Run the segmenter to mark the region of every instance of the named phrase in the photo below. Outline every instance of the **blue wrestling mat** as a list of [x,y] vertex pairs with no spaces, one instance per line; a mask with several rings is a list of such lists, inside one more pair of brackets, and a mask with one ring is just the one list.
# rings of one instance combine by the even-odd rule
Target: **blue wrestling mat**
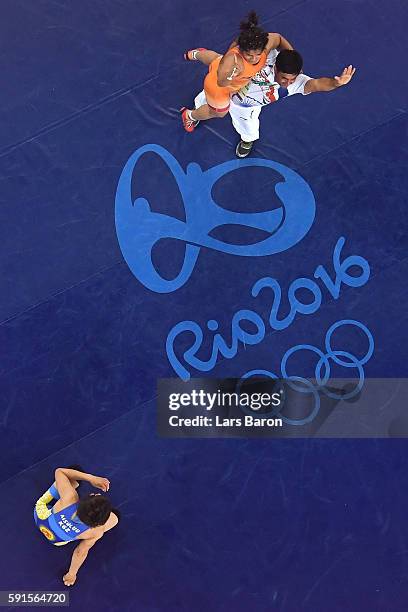
[[238,24],[252,6],[240,0],[234,4],[178,2],[3,0],[0,29],[2,78],[0,158],[1,202],[1,366],[1,590],[64,590],[61,578],[69,564],[73,547],[52,548],[37,531],[31,518],[34,501],[50,484],[54,468],[76,463],[111,480],[111,498],[122,514],[121,524],[93,548],[70,593],[72,609],[155,612],[318,612],[405,611],[408,606],[406,524],[407,495],[406,440],[298,439],[164,439],[155,432],[158,378],[239,378],[254,370],[313,377],[318,353],[331,341],[332,353],[355,356],[334,364],[334,376],[407,379],[407,189],[407,6],[403,1],[277,0],[255,6],[266,29],[284,34],[303,55],[305,73],[315,77],[338,75],[349,63],[358,67],[353,82],[337,91],[290,98],[262,109],[260,139],[248,160],[237,160],[234,151],[238,138],[229,117],[204,123],[190,135],[182,129],[178,108],[192,105],[207,72],[203,65],[182,60],[183,51],[198,45],[224,52],[236,34]]

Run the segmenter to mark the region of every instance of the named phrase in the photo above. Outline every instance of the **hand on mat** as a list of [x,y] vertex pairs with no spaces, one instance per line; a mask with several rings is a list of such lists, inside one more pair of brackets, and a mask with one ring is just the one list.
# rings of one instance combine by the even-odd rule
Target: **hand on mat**
[[68,573],[63,576],[63,581],[65,586],[73,586],[75,583],[77,577],[76,574],[73,574],[68,572]]
[[109,489],[110,485],[110,481],[106,478],[94,476],[91,477],[90,484],[94,487],[100,489],[106,493]]
[[340,86],[345,85],[350,81],[354,74],[356,70],[352,65],[349,65],[349,66],[345,68],[340,76],[336,76],[334,77],[337,82]]

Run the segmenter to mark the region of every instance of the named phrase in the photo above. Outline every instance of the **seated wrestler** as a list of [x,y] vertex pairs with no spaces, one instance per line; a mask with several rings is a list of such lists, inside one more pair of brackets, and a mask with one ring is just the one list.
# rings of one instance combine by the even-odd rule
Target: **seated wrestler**
[[231,95],[239,90],[250,81],[253,76],[265,65],[268,54],[272,49],[292,49],[291,44],[278,33],[268,33],[258,26],[258,17],[253,10],[248,16],[247,20],[240,24],[240,35],[223,56],[215,52],[201,48],[191,50],[185,53],[185,59],[199,61],[209,66],[209,71],[204,82],[204,87],[206,103],[192,111],[184,107],[181,109],[183,124],[186,131],[192,132],[200,121],[224,116],[228,113]]
[[110,483],[108,479],[84,473],[78,465],[70,468],[56,468],[55,473],[55,482],[36,502],[34,510],[34,518],[36,525],[49,542],[57,546],[61,546],[73,541],[77,541],[78,545],[74,550],[69,570],[63,577],[64,586],[71,586],[75,583],[78,571],[84,562],[91,547],[108,531],[117,525],[119,521],[119,512],[113,508],[109,499],[101,494],[90,494],[80,499],[76,490],[80,481],[87,481],[94,487],[106,493],[109,489]]

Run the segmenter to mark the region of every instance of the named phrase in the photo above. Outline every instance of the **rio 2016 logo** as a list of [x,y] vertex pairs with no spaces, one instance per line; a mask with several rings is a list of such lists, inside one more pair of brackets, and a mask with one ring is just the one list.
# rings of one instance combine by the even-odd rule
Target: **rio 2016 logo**
[[[316,209],[314,196],[309,186],[301,176],[284,165],[269,160],[257,158],[224,162],[204,172],[197,163],[190,163],[185,172],[175,158],[163,146],[148,144],[138,149],[128,160],[121,174],[117,188],[115,204],[115,220],[118,239],[123,256],[135,277],[147,288],[158,293],[170,293],[182,287],[192,274],[202,247],[206,247],[236,256],[267,256],[284,251],[296,244],[305,236],[313,224]],[[250,167],[258,167],[277,172],[283,179],[274,187],[281,204],[280,208],[258,213],[240,213],[229,211],[217,205],[212,196],[212,190],[217,181],[226,174]],[[145,153],[154,153],[164,161],[173,175],[178,187],[185,211],[185,221],[152,211],[148,201],[144,198],[137,198],[133,203],[131,192],[132,175],[139,160]],[[151,251],[159,240],[171,238],[185,242],[184,260],[178,275],[170,280],[163,277],[153,264]],[[270,234],[266,238],[249,245],[227,243],[209,235],[216,228],[228,225],[236,225],[259,229]]]
[[[119,179],[115,203],[115,217],[117,236],[122,253],[132,273],[147,288],[157,293],[171,293],[184,286],[192,274],[202,247],[208,248],[233,255],[258,257],[271,255],[285,251],[304,238],[313,224],[316,208],[314,196],[309,186],[301,176],[282,164],[259,158],[229,161],[204,171],[195,163],[190,163],[185,171],[171,154],[160,145],[148,144],[137,149],[127,161]],[[166,340],[166,352],[170,364],[177,375],[186,381],[191,377],[191,368],[204,372],[210,372],[221,358],[231,359],[236,356],[240,345],[255,345],[264,340],[268,325],[272,330],[281,331],[290,326],[298,314],[311,315],[321,308],[324,291],[337,301],[343,286],[361,287],[369,281],[371,267],[364,258],[358,255],[344,255],[345,237],[341,236],[336,242],[332,257],[333,269],[330,273],[323,264],[316,267],[312,279],[303,277],[293,280],[287,293],[291,311],[283,318],[278,316],[282,295],[281,286],[276,278],[263,277],[252,286],[251,295],[255,298],[263,291],[271,292],[273,297],[268,323],[253,309],[238,310],[232,317],[230,343],[218,331],[218,320],[212,319],[207,322],[207,328],[213,335],[211,353],[206,359],[197,355],[203,344],[204,332],[198,322],[191,320],[181,321],[171,327]],[[315,394],[323,390],[329,371],[329,358],[346,368],[358,368],[359,382],[353,393],[359,391],[365,379],[362,365],[370,359],[374,349],[374,340],[369,329],[358,321],[347,319],[336,322],[329,330],[325,353],[310,344],[300,344],[288,350],[282,360],[282,375],[292,380],[306,380],[286,373],[286,359],[298,350],[307,350],[317,353],[320,359],[314,375],[321,381]],[[240,213],[228,211],[217,204],[212,197],[213,186],[225,175],[249,167],[258,167],[278,173],[282,179],[274,187],[281,204],[277,209],[256,213]],[[154,212],[145,197],[132,200],[132,176],[139,160],[146,153],[154,153],[166,163],[175,180],[184,206],[185,220]],[[152,262],[152,250],[159,241],[168,237],[185,243],[184,260],[176,277],[170,280],[163,277]],[[331,350],[330,339],[333,329],[351,325],[364,331],[370,346],[362,359],[347,351]],[[245,245],[228,243],[210,236],[213,229],[229,225],[238,225],[265,231],[269,235],[255,243]],[[193,337],[193,342],[178,357],[176,350],[177,338],[186,333]],[[312,298],[305,303],[298,294],[300,290],[308,291]],[[239,325],[246,320],[256,331],[249,332]],[[255,372],[276,377],[265,369],[246,373],[243,378]]]

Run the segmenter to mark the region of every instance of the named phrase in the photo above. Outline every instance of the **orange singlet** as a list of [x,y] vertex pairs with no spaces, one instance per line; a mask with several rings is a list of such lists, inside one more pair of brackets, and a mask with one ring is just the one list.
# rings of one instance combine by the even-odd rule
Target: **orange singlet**
[[246,85],[251,78],[260,70],[265,66],[267,55],[263,50],[260,61],[255,65],[248,63],[241,55],[237,46],[228,51],[225,55],[233,54],[241,56],[244,66],[244,70],[237,76],[232,79],[227,86],[221,87],[217,84],[217,73],[220,62],[223,56],[219,56],[210,64],[208,73],[204,81],[204,89],[208,105],[214,110],[218,112],[226,112],[229,107],[231,94],[239,90]]

